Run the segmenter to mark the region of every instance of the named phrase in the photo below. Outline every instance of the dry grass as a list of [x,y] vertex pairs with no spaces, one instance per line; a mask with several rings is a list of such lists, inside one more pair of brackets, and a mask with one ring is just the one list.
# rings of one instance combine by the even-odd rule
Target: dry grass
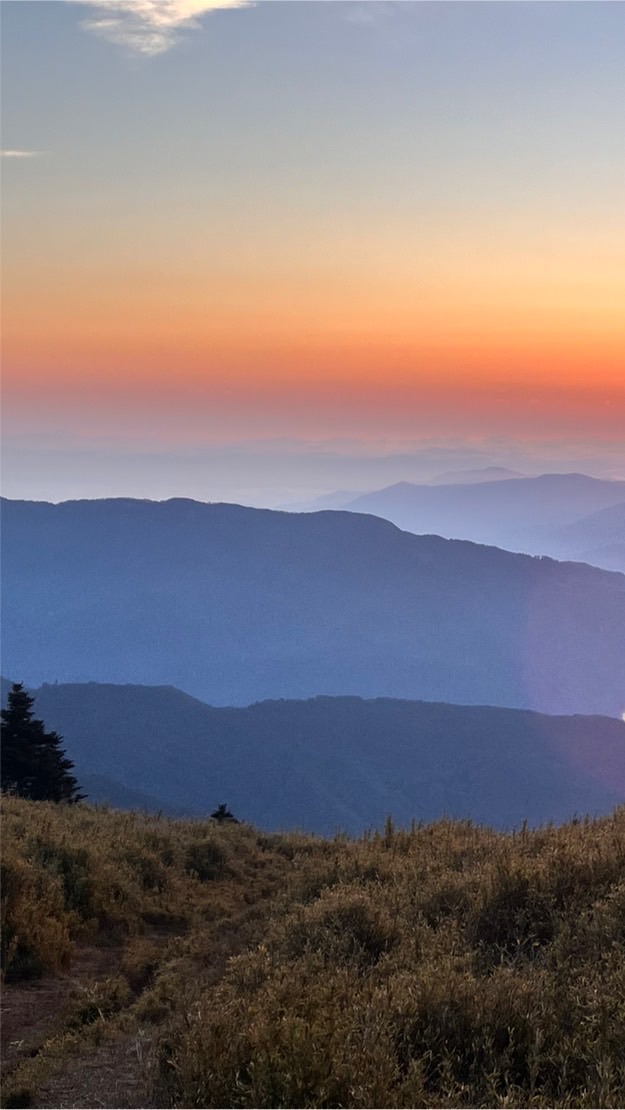
[[[62,968],[76,940],[98,934],[125,940],[119,973],[73,1009],[67,1030],[93,1029],[120,1013],[128,1030],[151,1028],[151,1105],[187,1107],[617,1107],[625,1101],[625,809],[606,819],[507,835],[461,823],[443,822],[402,832],[388,823],[384,835],[330,841],[296,835],[260,836],[247,826],[220,827],[210,822],[174,822],[81,807],[66,808],[7,800],[4,834],[6,969],[8,978]],[[151,936],[155,924],[177,935],[165,950]]]
[[2,967],[6,982],[38,977],[45,971],[57,972],[67,966],[75,942],[102,936],[112,943],[151,928],[185,932],[200,915],[227,911],[229,896],[236,904],[241,891],[258,865],[257,835],[245,825],[222,826],[210,821],[170,821],[159,817],[86,806],[68,807],[3,798],[2,909]]
[[442,823],[404,833],[388,827],[385,835],[358,842],[284,841],[294,851],[288,891],[276,905],[260,946],[232,960],[220,982],[187,995],[160,1041],[160,1082],[173,1106],[246,1107],[398,1107],[623,1106],[625,1093],[625,810],[602,821],[505,836],[464,824]]

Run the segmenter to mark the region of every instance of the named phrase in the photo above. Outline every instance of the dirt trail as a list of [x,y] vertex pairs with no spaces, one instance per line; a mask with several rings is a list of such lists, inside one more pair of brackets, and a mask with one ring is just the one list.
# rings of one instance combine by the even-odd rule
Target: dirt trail
[[[17,1081],[15,1095],[10,1094],[4,1105],[40,1107],[52,1110],[74,1107],[86,1108],[99,1107],[122,1108],[147,1106],[144,1057],[148,1044],[148,1037],[140,1029],[135,1035],[121,1034],[96,1046],[87,1043],[52,1067],[35,1094],[26,1082],[22,1091]],[[45,1052],[48,1040],[66,1031],[65,1021],[68,1006],[77,993],[95,983],[102,983],[118,974],[123,954],[123,948],[89,946],[78,948],[65,975],[47,976],[35,983],[9,985],[2,991],[2,1071],[3,1087],[23,1062]]]
[[[198,916],[192,927],[184,919],[149,920],[147,932],[127,938],[123,946],[82,946],[77,949],[66,974],[48,975],[32,984],[19,983],[5,987],[2,998],[2,1077],[6,1108],[30,1107],[42,1110],[96,1110],[138,1110],[159,1105],[151,1085],[153,1051],[168,1011],[166,1006],[161,1017],[155,1016],[163,1003],[157,999],[154,1010],[150,1010],[149,996],[153,989],[158,996],[160,973],[170,969],[190,982],[197,973],[204,986],[219,982],[230,958],[257,941],[263,930],[265,915],[283,884],[287,861],[254,863],[248,874],[241,876],[239,888],[227,887],[229,897],[218,916],[211,916],[218,887],[206,888],[206,902],[211,914]],[[129,992],[104,1020],[75,1025],[83,993],[87,1000],[98,983],[97,996],[106,998],[109,984],[113,993],[125,981]],[[150,1018],[145,1017],[144,1005],[147,996]],[[148,961],[141,962],[142,951]]]
[[1,1033],[2,1073],[3,1079],[10,1074],[21,1060],[35,1056],[47,1039],[57,1032],[69,999],[76,987],[88,981],[104,979],[116,974],[121,958],[121,950],[109,947],[81,947],[75,952],[67,972],[62,975],[48,975],[33,983],[10,984],[3,988],[0,1007],[1,1017]]
[[41,1110],[69,1110],[73,1108],[88,1110],[95,1108],[114,1108],[118,1110],[149,1107],[149,1095],[144,1061],[151,1044],[151,1036],[142,1030],[133,1035],[121,1034],[112,1041],[87,1049],[68,1060],[62,1069],[49,1077],[39,1092],[35,1106]]

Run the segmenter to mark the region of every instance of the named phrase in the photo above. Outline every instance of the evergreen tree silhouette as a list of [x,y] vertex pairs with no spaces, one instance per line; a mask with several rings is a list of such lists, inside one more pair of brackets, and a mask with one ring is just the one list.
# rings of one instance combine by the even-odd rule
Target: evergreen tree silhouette
[[216,810],[211,813],[210,817],[219,823],[240,823],[236,817],[231,813],[226,804],[223,803],[218,806]]
[[33,713],[34,700],[21,683],[14,683],[7,699],[7,708],[1,711],[1,786],[3,791],[8,791],[33,800],[43,800],[74,803],[85,797],[79,793],[76,778],[71,774],[74,764],[66,757],[61,745],[62,738],[54,731],[46,731],[43,721],[34,718]]

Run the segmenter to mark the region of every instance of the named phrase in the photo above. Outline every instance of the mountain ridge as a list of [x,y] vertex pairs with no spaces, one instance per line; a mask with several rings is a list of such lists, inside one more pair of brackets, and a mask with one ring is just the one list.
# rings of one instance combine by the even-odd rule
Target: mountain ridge
[[[465,539],[480,543],[491,544],[507,550],[571,561],[587,561],[604,569],[625,571],[625,558],[613,553],[607,563],[603,562],[600,545],[593,545],[592,534],[577,542],[573,528],[598,513],[614,509],[625,500],[625,481],[600,479],[577,473],[541,475],[475,483],[429,485],[410,482],[400,482],[360,496],[344,504],[347,511],[372,512],[416,534],[434,532],[448,538]],[[614,542],[625,543],[625,529],[619,520]],[[585,528],[592,530],[591,521]]]
[[171,684],[211,704],[244,704],[268,698],[351,694],[531,708],[551,713],[622,713],[625,661],[625,576],[584,565],[515,554],[465,541],[413,535],[376,516],[345,512],[297,514],[180,499],[161,502],[108,499],[52,503],[3,502],[3,650],[6,669],[35,685],[54,680]]
[[63,736],[68,756],[75,762],[78,779],[96,776],[178,813],[204,816],[224,800],[238,817],[267,828],[304,828],[332,834],[338,827],[357,834],[368,827],[381,827],[389,814],[400,823],[434,819],[445,814],[504,827],[564,819],[583,812],[608,812],[625,794],[625,723],[608,717],[548,716],[533,711],[396,699],[320,696],[300,701],[277,699],[259,702],[243,708],[209,706],[173,688],[89,683],[49,685],[33,690],[36,714]]

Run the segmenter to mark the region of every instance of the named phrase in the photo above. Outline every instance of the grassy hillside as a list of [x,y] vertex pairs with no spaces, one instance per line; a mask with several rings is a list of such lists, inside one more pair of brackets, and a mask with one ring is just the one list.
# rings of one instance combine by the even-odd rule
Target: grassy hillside
[[[18,996],[24,976],[55,972],[56,982],[85,945],[106,942],[117,959],[114,973],[72,997],[56,1030],[32,1057],[16,1060],[5,1083],[5,1105],[126,1105],[190,1107],[408,1107],[621,1106],[625,1092],[625,809],[605,819],[506,835],[463,823],[442,822],[379,834],[356,840],[261,834],[247,826],[171,821],[80,806],[69,809],[8,799],[5,804],[3,916],[7,999]],[[104,1050],[110,1073],[116,1045],[139,1044],[133,1059],[145,1082],[143,1101],[90,1102],[84,1089],[59,1100],[59,1084],[79,1075],[94,1083]]]

